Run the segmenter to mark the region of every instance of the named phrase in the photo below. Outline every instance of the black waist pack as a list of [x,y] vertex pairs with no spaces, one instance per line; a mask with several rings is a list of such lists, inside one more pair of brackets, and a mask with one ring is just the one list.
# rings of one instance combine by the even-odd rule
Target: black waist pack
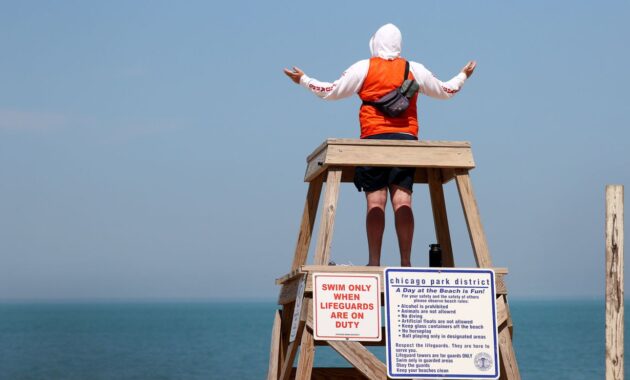
[[363,101],[362,104],[373,106],[388,116],[395,117],[403,113],[409,106],[410,100],[416,93],[419,89],[419,84],[414,80],[408,80],[409,70],[409,62],[406,60],[405,71],[402,85],[388,93],[376,101]]

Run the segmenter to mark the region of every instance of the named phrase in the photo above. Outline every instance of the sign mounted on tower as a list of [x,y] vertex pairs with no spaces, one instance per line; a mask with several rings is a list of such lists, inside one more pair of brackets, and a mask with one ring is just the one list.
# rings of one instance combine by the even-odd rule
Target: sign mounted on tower
[[345,340],[368,341],[381,341],[380,277],[378,274],[339,273],[332,274],[328,273],[313,273],[313,335],[315,340]]
[[494,271],[490,269],[412,268],[386,268],[384,273],[385,289],[385,316],[387,340],[387,373],[390,378],[431,378],[498,379],[499,367]]

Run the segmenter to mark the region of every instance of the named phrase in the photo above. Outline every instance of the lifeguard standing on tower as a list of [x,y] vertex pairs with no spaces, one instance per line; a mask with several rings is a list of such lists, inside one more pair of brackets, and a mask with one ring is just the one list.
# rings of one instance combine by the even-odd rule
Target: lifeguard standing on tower
[[[476,61],[469,61],[460,73],[447,82],[440,81],[420,63],[408,61],[401,57],[402,36],[400,31],[394,24],[386,24],[376,31],[369,43],[372,58],[359,61],[348,68],[339,79],[332,83],[322,82],[308,76],[296,66],[293,70],[283,69],[286,75],[321,98],[327,100],[337,100],[356,94],[363,100],[359,115],[362,139],[401,140],[418,140],[418,124],[416,103],[419,93],[438,99],[449,99],[459,91],[467,78],[471,76],[476,66]],[[391,167],[356,167],[354,180],[357,190],[366,192],[367,208],[366,225],[369,253],[369,266],[380,266],[382,239],[385,223],[385,209],[388,191],[392,202],[401,260],[401,266],[411,266],[411,251],[414,228],[414,220],[411,204],[415,168]]]

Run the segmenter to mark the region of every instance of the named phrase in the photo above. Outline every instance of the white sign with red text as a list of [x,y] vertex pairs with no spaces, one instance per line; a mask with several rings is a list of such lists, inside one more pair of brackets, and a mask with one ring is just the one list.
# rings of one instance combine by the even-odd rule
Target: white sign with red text
[[334,273],[313,273],[313,305],[314,339],[319,340],[381,341],[380,278],[379,274]]

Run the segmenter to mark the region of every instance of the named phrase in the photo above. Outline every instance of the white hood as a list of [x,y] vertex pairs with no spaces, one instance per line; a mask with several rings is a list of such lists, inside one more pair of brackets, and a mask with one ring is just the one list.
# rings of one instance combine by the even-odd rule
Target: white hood
[[369,44],[372,57],[379,57],[384,59],[391,60],[399,57],[401,52],[402,40],[402,36],[400,30],[393,24],[389,23],[380,27],[372,37]]

